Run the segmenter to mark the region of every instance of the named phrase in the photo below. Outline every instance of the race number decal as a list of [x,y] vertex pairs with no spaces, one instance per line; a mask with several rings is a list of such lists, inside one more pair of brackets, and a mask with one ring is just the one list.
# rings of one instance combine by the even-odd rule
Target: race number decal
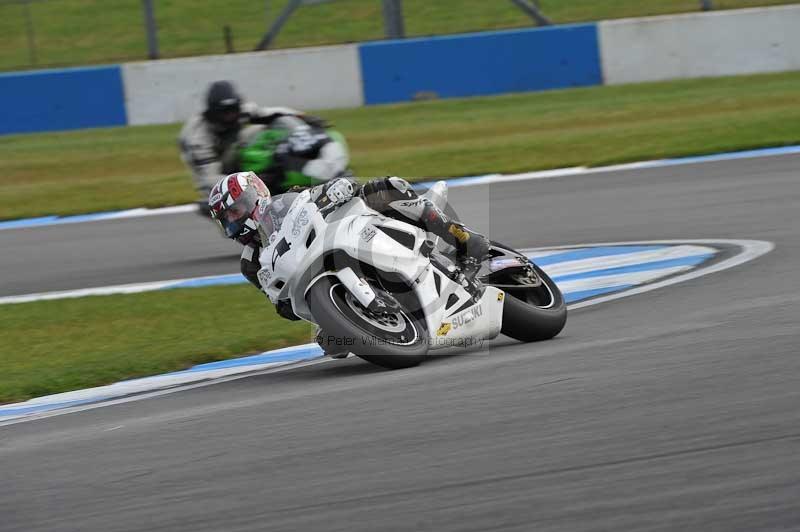
[[287,252],[291,249],[291,243],[287,242],[285,238],[282,238],[275,247],[272,257],[272,270],[274,270],[276,262]]

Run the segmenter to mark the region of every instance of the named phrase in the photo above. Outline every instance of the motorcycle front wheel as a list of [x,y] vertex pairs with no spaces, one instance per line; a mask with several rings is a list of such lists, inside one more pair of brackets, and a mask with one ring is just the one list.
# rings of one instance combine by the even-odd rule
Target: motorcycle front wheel
[[326,352],[334,352],[346,350],[367,361],[388,369],[398,369],[412,367],[420,364],[427,357],[428,346],[426,325],[423,320],[402,308],[377,312],[364,307],[335,277],[328,276],[320,279],[309,289],[306,298],[313,317],[321,329],[319,343]]

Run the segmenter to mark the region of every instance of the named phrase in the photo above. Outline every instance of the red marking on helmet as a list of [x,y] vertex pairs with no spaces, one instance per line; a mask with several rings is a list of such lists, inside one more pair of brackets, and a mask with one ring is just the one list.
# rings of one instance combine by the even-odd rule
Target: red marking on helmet
[[213,205],[217,205],[222,202],[223,196],[220,192],[216,191],[214,191],[211,196],[210,201],[209,199],[209,204]]
[[228,189],[232,198],[235,200],[242,194],[242,189],[239,183],[238,178],[238,174],[233,174],[228,179]]

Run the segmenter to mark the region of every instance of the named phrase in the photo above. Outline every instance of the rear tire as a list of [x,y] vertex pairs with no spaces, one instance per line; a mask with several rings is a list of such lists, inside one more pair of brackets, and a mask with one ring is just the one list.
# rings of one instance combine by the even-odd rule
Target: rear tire
[[348,350],[364,360],[388,369],[398,369],[417,366],[426,358],[428,349],[428,336],[424,321],[403,309],[378,314],[365,309],[346,289],[335,277],[327,276],[320,279],[309,289],[306,298],[313,317],[322,330],[319,336],[320,345],[327,352]]
[[[506,295],[504,302],[503,317],[501,332],[510,337],[523,342],[541,341],[553,338],[563,330],[567,319],[567,307],[560,289],[544,271],[535,264],[531,263],[537,275],[542,281],[540,286],[527,288],[521,285],[519,289],[504,288]],[[523,255],[511,248],[493,241],[492,246],[517,255]]]
[[[558,294],[559,303],[550,308],[542,308],[526,301],[524,292],[518,293],[509,289],[504,302],[502,333],[515,339],[525,342],[531,342],[551,339],[560,333],[566,324],[567,310],[559,291]],[[543,279],[543,283],[552,282],[549,278]],[[543,274],[537,267],[537,273]]]

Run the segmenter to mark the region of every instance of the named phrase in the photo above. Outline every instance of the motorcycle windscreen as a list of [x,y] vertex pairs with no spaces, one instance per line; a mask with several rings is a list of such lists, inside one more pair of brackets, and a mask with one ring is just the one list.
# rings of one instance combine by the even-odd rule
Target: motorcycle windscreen
[[274,196],[264,209],[259,209],[256,214],[261,229],[267,237],[273,233],[279,231],[286,216],[293,202],[300,195],[297,193],[287,193]]

